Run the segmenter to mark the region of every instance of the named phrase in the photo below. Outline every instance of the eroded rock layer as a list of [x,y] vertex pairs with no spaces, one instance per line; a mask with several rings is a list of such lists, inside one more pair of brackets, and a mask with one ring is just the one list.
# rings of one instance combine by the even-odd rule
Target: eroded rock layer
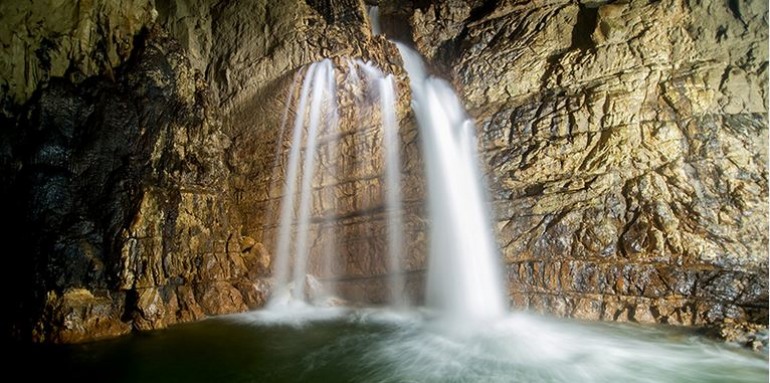
[[30,317],[32,330],[18,323],[18,331],[30,331],[37,341],[76,342],[124,333],[134,326],[140,329],[159,328],[175,322],[200,318],[204,316],[244,310],[261,302],[253,287],[260,254],[242,250],[240,235],[229,218],[229,201],[221,195],[227,191],[223,151],[229,143],[207,105],[206,84],[197,79],[179,45],[157,28],[138,37],[139,44],[129,61],[116,69],[114,78],[91,78],[79,84],[53,79],[26,104],[26,112],[17,122],[18,135],[8,141],[16,170],[9,190],[8,211],[18,220],[9,240],[28,244],[26,255],[14,260],[9,272],[10,281],[21,281],[19,314]]
[[[3,233],[4,242],[12,244],[2,280],[10,291],[18,291],[9,301],[14,315],[3,318],[5,328],[16,337],[51,342],[80,342],[148,329],[262,306],[269,288],[271,265],[269,236],[262,232],[273,225],[268,209],[280,187],[281,172],[274,172],[279,123],[295,74],[312,61],[331,56],[342,69],[344,57],[372,60],[391,73],[401,69],[396,49],[382,38],[371,40],[362,1],[227,2],[182,0],[132,3],[93,2],[92,7],[50,16],[27,4],[3,4],[3,17],[12,17],[15,29],[3,30],[1,37],[26,44],[22,55],[3,54],[3,126],[0,165],[5,212],[15,227]],[[361,142],[378,136],[372,120],[359,127],[352,115],[347,117],[346,133],[340,136],[340,163],[368,156],[371,167],[378,164],[379,149],[374,142]],[[376,220],[377,208],[354,201],[381,193],[371,189],[376,180],[339,182],[336,192],[345,202],[349,225]],[[351,279],[371,280],[371,272],[362,270],[351,254]],[[26,20],[39,20],[35,33],[26,33]],[[397,76],[405,89],[403,72]]]

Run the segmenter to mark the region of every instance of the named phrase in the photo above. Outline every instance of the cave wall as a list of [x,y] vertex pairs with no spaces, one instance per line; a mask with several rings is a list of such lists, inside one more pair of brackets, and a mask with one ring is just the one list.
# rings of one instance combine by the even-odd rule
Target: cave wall
[[[370,60],[397,77],[402,144],[408,280],[416,296],[421,289],[427,242],[419,135],[409,108],[408,84],[396,49],[381,36],[371,37],[362,0],[220,2],[212,0],[50,2],[0,4],[0,74],[0,195],[11,229],[1,232],[8,264],[2,276],[13,314],[2,319],[6,335],[38,341],[80,342],[260,307],[269,293],[273,243],[289,135],[280,135],[281,118],[305,65],[329,56],[338,71],[338,84],[347,74],[345,56]],[[579,318],[698,325],[729,321],[767,323],[767,4],[755,1],[575,1],[435,0],[431,1],[380,1],[383,25],[392,37],[411,42],[430,60],[434,72],[453,81],[478,125],[512,306]],[[317,256],[328,246],[329,232],[337,232],[334,245],[341,256],[334,282],[346,300],[377,303],[386,299],[386,228],[383,201],[381,135],[376,111],[363,111],[343,88],[340,92],[342,132],[323,139],[321,165],[339,169],[341,176],[317,178],[311,253]]]
[[258,304],[247,265],[259,262],[241,251],[238,233],[231,223],[228,200],[219,197],[227,190],[223,150],[228,141],[208,104],[205,84],[196,78],[180,46],[161,30],[157,28],[142,31],[130,59],[112,70],[112,76],[94,76],[75,84],[64,78],[52,78],[31,97],[6,135],[9,184],[4,191],[5,210],[17,226],[6,232],[11,262],[3,281],[20,290],[10,303],[18,316],[9,318],[15,334],[40,341],[75,342],[126,333],[132,329],[160,328],[175,322],[246,309],[246,303]]
[[496,1],[440,1],[386,4],[393,17],[409,20],[415,46],[455,83],[477,123],[481,137],[513,306],[579,318],[697,325],[733,321],[767,322],[768,278],[767,162],[768,132],[768,4],[763,1]]
[[3,22],[0,26],[0,109],[4,116],[14,112],[13,107],[25,103],[40,86],[51,78],[66,77],[70,82],[78,83],[91,76],[98,75],[112,76],[112,70],[127,60],[134,48],[134,38],[142,28],[153,21],[156,15],[151,1],[141,0],[79,2],[52,0],[30,2],[3,2],[0,6],[0,12]]
[[[70,343],[93,340],[262,306],[269,289],[270,243],[263,243],[269,204],[276,197],[271,181],[279,137],[276,133],[295,74],[305,65],[324,57],[358,57],[371,60],[394,73],[401,65],[394,47],[381,38],[372,40],[365,22],[365,8],[360,1],[228,2],[179,0],[151,2],[115,2],[2,4],[4,46],[1,95],[3,102],[0,161],[1,194],[7,221],[15,226],[2,233],[9,261],[2,278],[5,288],[19,292],[9,299],[12,315],[3,318],[4,335],[33,341]],[[360,185],[350,180],[336,192],[358,197]],[[377,136],[369,122],[368,131],[340,147]],[[368,153],[356,152],[355,157],[374,156],[380,150],[369,142]],[[405,88],[403,70],[398,79]],[[47,14],[46,7],[62,12]]]

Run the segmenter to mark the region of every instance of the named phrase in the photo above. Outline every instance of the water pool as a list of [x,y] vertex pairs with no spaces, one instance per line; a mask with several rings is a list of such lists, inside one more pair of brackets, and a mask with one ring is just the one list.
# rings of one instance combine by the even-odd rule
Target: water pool
[[139,334],[115,340],[72,346],[42,347],[18,350],[12,359],[33,358],[39,369],[24,372],[32,378],[53,377],[63,381],[100,382],[623,382],[768,382],[768,356],[709,340],[688,330],[612,323],[586,323],[518,313],[510,314],[503,319],[470,325],[433,319],[425,312],[402,314],[382,310],[314,311],[306,313],[284,313],[256,312],[212,319],[155,332]]

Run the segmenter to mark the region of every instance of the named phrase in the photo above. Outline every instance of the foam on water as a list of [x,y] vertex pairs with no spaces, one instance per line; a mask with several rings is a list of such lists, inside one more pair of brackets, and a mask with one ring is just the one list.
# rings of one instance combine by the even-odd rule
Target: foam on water
[[[304,357],[318,363],[337,363],[339,357],[347,358],[342,363],[357,366],[356,377],[360,381],[393,382],[574,382],[608,383],[613,382],[756,382],[767,381],[767,358],[687,333],[629,324],[605,323],[586,323],[545,317],[522,313],[510,313],[477,327],[469,327],[461,332],[447,331],[440,320],[435,322],[433,313],[415,310],[410,312],[372,309],[346,311],[332,310],[308,310],[292,317],[277,317],[264,314],[239,314],[240,322],[268,328],[277,324],[301,326],[309,331],[323,323],[347,323],[350,329],[339,334],[327,346]],[[301,367],[311,371],[315,365]],[[341,350],[355,350],[343,354]]]

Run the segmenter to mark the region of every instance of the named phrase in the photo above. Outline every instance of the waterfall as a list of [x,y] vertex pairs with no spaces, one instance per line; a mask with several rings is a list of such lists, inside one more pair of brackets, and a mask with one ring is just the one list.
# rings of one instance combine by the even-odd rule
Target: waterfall
[[[288,159],[284,170],[285,174],[277,240],[273,293],[267,307],[275,309],[290,306],[304,306],[307,302],[318,304],[309,298],[320,298],[324,301],[332,295],[331,289],[308,272],[310,261],[310,242],[317,242],[319,237],[324,236],[320,273],[329,279],[337,261],[334,243],[336,221],[332,213],[322,219],[321,228],[314,233],[311,229],[313,206],[314,181],[319,170],[316,161],[318,146],[318,137],[322,128],[328,139],[326,145],[329,162],[325,171],[335,173],[333,162],[337,155],[336,141],[333,137],[339,128],[338,108],[336,95],[338,91],[334,68],[330,60],[326,59],[309,66],[301,87]],[[395,307],[406,307],[408,301],[405,296],[405,281],[401,259],[404,255],[401,191],[401,165],[398,132],[399,127],[395,108],[396,98],[395,83],[392,75],[386,75],[373,64],[359,60],[347,60],[348,73],[344,81],[349,82],[352,89],[359,90],[366,88],[357,107],[362,110],[369,106],[378,106],[383,142],[385,194],[384,208],[387,225],[387,263],[390,303]],[[322,188],[322,193],[333,192],[331,185]],[[308,297],[307,288],[313,292],[313,297]],[[287,104],[286,116],[290,108]]]
[[[479,168],[474,126],[450,85],[445,81],[427,74],[422,59],[418,53],[402,44],[396,42],[409,78],[412,95],[412,105],[422,137],[422,145],[428,183],[428,197],[430,232],[430,248],[426,287],[426,303],[449,318],[462,320],[469,319],[489,319],[503,316],[507,308],[499,263],[499,257],[485,200],[484,185]],[[369,14],[373,35],[381,34],[378,7],[370,7]]]
[[379,7],[375,6],[371,6],[373,7],[369,7],[368,15],[370,19],[370,23],[372,30],[372,34],[376,36],[381,34],[381,29],[379,17]]
[[356,62],[363,71],[367,77],[368,83],[374,85],[374,91],[379,102],[383,139],[385,187],[385,207],[387,223],[387,234],[388,282],[391,305],[397,308],[404,308],[408,306],[408,300],[405,294],[405,279],[402,265],[402,261],[405,251],[403,244],[403,230],[401,184],[401,171],[399,127],[396,115],[396,96],[394,79],[392,75],[385,75],[377,68],[371,64],[357,60]]
[[498,263],[498,255],[482,188],[483,183],[479,169],[474,126],[451,87],[446,81],[427,75],[421,58],[418,53],[397,42],[409,77],[413,101],[412,105],[422,136],[422,145],[428,183],[428,195],[430,231],[430,248],[426,292],[426,303],[453,319],[489,319],[503,316],[506,311],[503,286]]
[[[446,81],[428,75],[419,53],[397,43],[409,78],[413,101],[412,106],[420,131],[428,187],[429,239],[430,244],[425,293],[427,305],[448,319],[467,320],[500,318],[506,311],[503,286],[498,264],[499,255],[493,237],[476,150],[475,128],[454,91]],[[311,221],[318,138],[321,128],[331,137],[338,124],[337,87],[334,67],[330,59],[309,65],[300,92],[288,162],[286,167],[276,252],[275,284],[269,307],[277,307],[308,302],[307,288],[318,290],[322,284],[308,273],[311,240],[316,243],[324,227],[327,235],[334,236],[334,218],[324,218],[321,227],[311,233]],[[356,99],[360,109],[374,110],[372,106],[378,106],[384,157],[384,210],[387,223],[387,259],[388,287],[391,306],[403,308],[407,306],[403,261],[405,246],[401,184],[401,168],[399,130],[396,111],[396,94],[393,76],[385,74],[373,64],[359,60],[347,60],[348,73],[344,81],[349,81],[352,88],[364,93]],[[328,239],[322,257],[322,272],[328,278],[335,258],[333,240]],[[374,26],[373,33],[379,33],[377,8],[368,12]],[[330,143],[328,155],[331,163],[337,150]]]
[[[334,78],[334,69],[330,60],[326,59],[320,62],[311,64],[305,76],[302,87],[295,120],[288,163],[286,167],[276,252],[276,265],[274,271],[274,290],[268,306],[275,307],[306,303],[305,291],[307,262],[309,253],[308,244],[311,207],[311,191],[315,162],[316,141],[318,136],[318,130],[323,118],[329,125],[336,124],[337,109],[336,100],[336,86]],[[305,120],[309,112],[309,121],[305,142],[304,162],[302,168],[302,173],[298,174]],[[295,220],[296,189],[300,181],[299,207]],[[289,279],[289,266],[292,259],[294,260],[292,280]],[[296,241],[296,247],[291,251],[292,238]],[[296,225],[296,230],[293,236],[291,231]]]
[[404,294],[405,280],[401,260],[405,253],[403,242],[403,231],[401,181],[401,166],[398,133],[399,126],[396,119],[395,104],[396,106],[394,84],[392,74],[378,80],[379,85],[386,164],[385,168],[386,188],[386,207],[388,222],[388,249],[391,301],[394,306],[398,308],[406,307],[408,303]]

